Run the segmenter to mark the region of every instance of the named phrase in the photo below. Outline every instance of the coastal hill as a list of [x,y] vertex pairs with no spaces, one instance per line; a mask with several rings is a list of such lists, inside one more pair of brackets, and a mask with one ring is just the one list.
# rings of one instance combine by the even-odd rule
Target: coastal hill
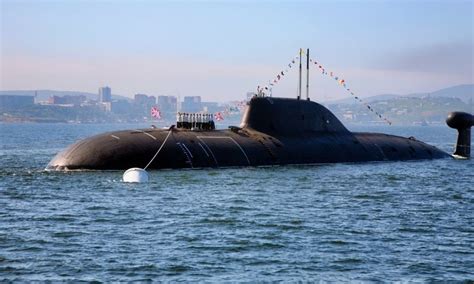
[[[363,98],[365,102],[385,101],[399,98],[403,97],[420,98],[428,97],[433,98],[438,98],[442,97],[447,98],[457,98],[461,100],[466,103],[470,103],[470,100],[474,99],[474,84],[463,84],[437,90],[432,92],[414,93],[402,95],[398,94],[384,94]],[[332,105],[335,104],[357,104],[357,102],[352,98],[339,99],[341,100],[326,101],[323,103]]]
[[[458,98],[467,103],[474,98],[474,84],[464,84],[442,89],[434,92],[421,94],[413,94],[414,97],[424,97],[428,96],[434,98],[444,97],[453,98]],[[411,96],[413,95],[409,95],[407,96]]]
[[[420,93],[404,95],[397,95],[389,94],[374,96],[367,98],[363,98],[364,103],[394,123],[403,125],[412,124],[426,125],[433,124],[444,124],[446,118],[449,112],[455,111],[474,112],[473,98],[474,98],[474,84],[467,84],[447,88],[428,93]],[[324,103],[339,118],[346,123],[382,123],[384,122],[371,112],[366,105],[360,103],[352,98]]]

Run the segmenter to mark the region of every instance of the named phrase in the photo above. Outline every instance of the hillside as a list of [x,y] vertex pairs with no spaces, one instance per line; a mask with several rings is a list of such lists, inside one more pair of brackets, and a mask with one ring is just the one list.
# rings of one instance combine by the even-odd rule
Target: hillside
[[[372,97],[363,98],[365,102],[371,102],[378,101],[395,99],[403,96],[399,95],[391,94],[380,94],[382,95],[370,96]],[[360,104],[354,98],[350,97],[344,99],[334,100],[325,101],[324,104],[330,105],[349,104]]]
[[474,84],[466,84],[462,85],[459,85],[439,90],[429,93],[416,94],[406,95],[409,97],[425,97],[438,98],[442,97],[451,98],[457,98],[461,100],[466,103],[469,103],[469,100],[474,98]]
[[[455,111],[474,112],[474,108],[472,103],[466,103],[459,98],[423,96],[419,97],[400,97],[388,100],[380,100],[369,103],[370,107],[391,121],[398,125],[409,124],[443,124],[449,112]],[[382,123],[382,121],[363,104],[332,104],[328,106],[335,115],[344,122],[355,123]]]
[[[474,97],[474,84],[465,84],[461,85],[458,85],[438,90],[432,92],[414,93],[401,95],[399,94],[384,94],[363,98],[365,102],[369,103],[377,101],[385,101],[400,98],[406,97],[421,98],[425,97],[438,98],[444,97],[447,98],[457,98],[468,104]],[[349,96],[348,98],[337,100],[323,102],[326,104],[357,104],[358,102]]]

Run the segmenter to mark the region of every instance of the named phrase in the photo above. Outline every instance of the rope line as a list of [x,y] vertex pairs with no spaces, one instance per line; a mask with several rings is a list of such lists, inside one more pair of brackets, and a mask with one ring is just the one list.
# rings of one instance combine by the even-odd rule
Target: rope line
[[157,156],[165,144],[170,135],[172,131],[172,129],[170,129],[168,133],[168,134],[160,147],[153,157],[150,161],[144,168],[144,170],[146,170],[154,160]]

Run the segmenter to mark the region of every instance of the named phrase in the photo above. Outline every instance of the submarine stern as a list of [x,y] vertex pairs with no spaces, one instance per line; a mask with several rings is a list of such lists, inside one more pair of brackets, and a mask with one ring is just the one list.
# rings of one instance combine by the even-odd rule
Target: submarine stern
[[458,132],[458,136],[454,154],[452,155],[456,158],[466,159],[470,158],[471,148],[471,127],[474,126],[474,116],[468,113],[464,112],[451,112],[448,116],[446,120],[447,125],[452,128],[456,129]]

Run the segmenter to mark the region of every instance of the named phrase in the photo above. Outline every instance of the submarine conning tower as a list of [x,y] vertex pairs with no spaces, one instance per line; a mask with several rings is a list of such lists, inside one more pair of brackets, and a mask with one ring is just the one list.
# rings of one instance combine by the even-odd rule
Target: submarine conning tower
[[255,96],[250,101],[247,109],[243,116],[240,128],[250,128],[260,132],[267,133],[274,135],[295,136],[310,132],[349,132],[339,120],[325,107],[317,103],[307,100],[284,98],[265,97]]
[[470,158],[471,138],[471,127],[474,126],[474,116],[468,113],[464,112],[451,112],[446,120],[447,125],[452,128],[457,129],[458,133],[458,137],[455,150],[453,154],[455,156],[459,156],[465,158]]

